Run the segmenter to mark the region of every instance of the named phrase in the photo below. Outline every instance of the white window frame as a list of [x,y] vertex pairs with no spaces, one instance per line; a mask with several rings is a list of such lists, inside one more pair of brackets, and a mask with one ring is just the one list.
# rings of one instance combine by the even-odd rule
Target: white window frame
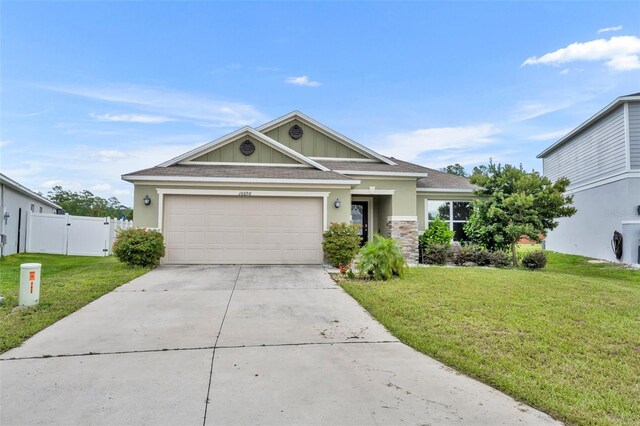
[[453,223],[465,223],[469,220],[453,220],[453,203],[468,203],[471,209],[471,200],[459,200],[449,199],[445,200],[435,199],[425,199],[424,203],[425,225],[425,229],[429,229],[429,210],[428,205],[429,201],[436,202],[445,203],[449,203],[449,219],[445,221],[448,222],[450,230],[453,231]]

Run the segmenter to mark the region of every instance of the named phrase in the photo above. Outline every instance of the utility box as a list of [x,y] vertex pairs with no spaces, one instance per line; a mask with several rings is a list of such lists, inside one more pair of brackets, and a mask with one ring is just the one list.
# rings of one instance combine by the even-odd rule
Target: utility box
[[38,304],[39,300],[41,269],[41,263],[27,263],[21,264],[19,298],[19,306],[32,306]]

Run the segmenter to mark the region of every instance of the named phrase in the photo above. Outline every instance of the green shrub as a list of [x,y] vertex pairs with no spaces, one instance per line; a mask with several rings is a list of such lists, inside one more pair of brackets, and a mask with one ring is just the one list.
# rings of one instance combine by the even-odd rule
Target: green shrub
[[429,264],[439,265],[443,265],[446,263],[447,257],[449,250],[447,246],[443,244],[429,244],[424,247],[422,253],[422,263]]
[[476,254],[474,262],[479,266],[489,266],[491,265],[493,253],[490,251],[483,248],[479,248],[476,252]]
[[375,235],[372,241],[370,241],[360,250],[357,268],[361,276],[378,280],[387,280],[393,278],[394,276],[403,277],[406,271],[407,265],[404,257],[398,245],[393,239]]
[[546,254],[542,251],[538,250],[539,251],[532,251],[527,253],[523,256],[521,264],[526,268],[532,270],[542,269],[546,266],[547,258]]
[[509,253],[499,250],[501,251],[496,251],[491,253],[491,258],[490,265],[499,268],[506,268],[512,265],[512,261],[511,256]]
[[447,248],[451,247],[451,242],[455,232],[450,229],[448,223],[443,220],[437,215],[433,221],[429,222],[429,226],[419,238],[419,246],[421,250],[427,245],[432,244],[439,244],[443,245]]
[[337,267],[341,264],[345,265],[349,265],[360,248],[361,236],[358,234],[359,226],[345,223],[331,223],[328,230],[323,235],[323,242],[322,244],[325,256],[332,266]]
[[467,245],[460,248],[456,254],[454,258],[454,263],[457,265],[462,266],[466,265],[470,263],[476,264],[479,256],[479,253],[483,251],[484,249],[476,245]]
[[165,250],[163,235],[158,231],[141,228],[132,228],[118,231],[113,247],[113,253],[117,259],[131,266],[151,267],[157,266],[161,257],[164,256]]

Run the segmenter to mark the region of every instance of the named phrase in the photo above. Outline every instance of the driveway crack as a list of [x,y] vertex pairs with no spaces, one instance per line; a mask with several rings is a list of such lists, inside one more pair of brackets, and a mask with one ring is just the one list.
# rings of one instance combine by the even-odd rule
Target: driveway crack
[[210,373],[207,392],[205,403],[204,415],[203,420],[203,426],[206,425],[206,421],[210,395],[213,372],[216,349],[219,340],[230,305],[233,296],[236,289],[237,283],[242,269],[242,265],[239,265],[238,272],[236,276],[232,290],[227,304],[225,310],[216,339],[214,344],[213,349],[210,368]]

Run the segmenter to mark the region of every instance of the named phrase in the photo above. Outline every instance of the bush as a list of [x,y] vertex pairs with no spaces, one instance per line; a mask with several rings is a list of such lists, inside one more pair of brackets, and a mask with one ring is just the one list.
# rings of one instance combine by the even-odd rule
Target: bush
[[331,223],[328,230],[323,235],[323,241],[322,245],[326,257],[332,266],[337,267],[341,264],[346,265],[351,264],[352,260],[360,248],[361,236],[358,234],[359,226],[345,223]]
[[398,245],[393,239],[375,235],[372,241],[370,241],[360,250],[357,268],[361,276],[378,280],[387,280],[396,276],[403,277],[406,271],[407,265],[404,257]]
[[454,259],[454,264],[461,266],[466,266],[471,263],[476,264],[478,257],[478,253],[484,250],[480,247],[475,245],[468,245],[460,248],[456,255]]
[[542,251],[532,251],[525,254],[522,259],[521,264],[526,268],[532,270],[542,269],[546,266],[547,258],[546,254]]
[[510,254],[504,251],[496,251],[491,253],[491,259],[490,264],[495,267],[500,268],[505,268],[511,266],[512,260]]
[[475,258],[474,262],[479,266],[490,266],[492,263],[493,253],[490,251],[483,248],[478,248],[480,249],[477,249]]
[[429,244],[424,247],[422,253],[422,263],[429,264],[439,265],[443,265],[446,263],[447,257],[449,250],[444,244]]
[[439,244],[443,245],[448,249],[451,245],[451,241],[456,232],[449,229],[449,224],[443,220],[438,215],[434,220],[429,223],[429,226],[419,238],[419,246],[421,250],[427,245],[432,244]]
[[165,250],[163,235],[158,231],[141,228],[131,228],[118,231],[113,247],[113,254],[121,261],[131,266],[152,267],[157,266],[161,257],[164,256]]

